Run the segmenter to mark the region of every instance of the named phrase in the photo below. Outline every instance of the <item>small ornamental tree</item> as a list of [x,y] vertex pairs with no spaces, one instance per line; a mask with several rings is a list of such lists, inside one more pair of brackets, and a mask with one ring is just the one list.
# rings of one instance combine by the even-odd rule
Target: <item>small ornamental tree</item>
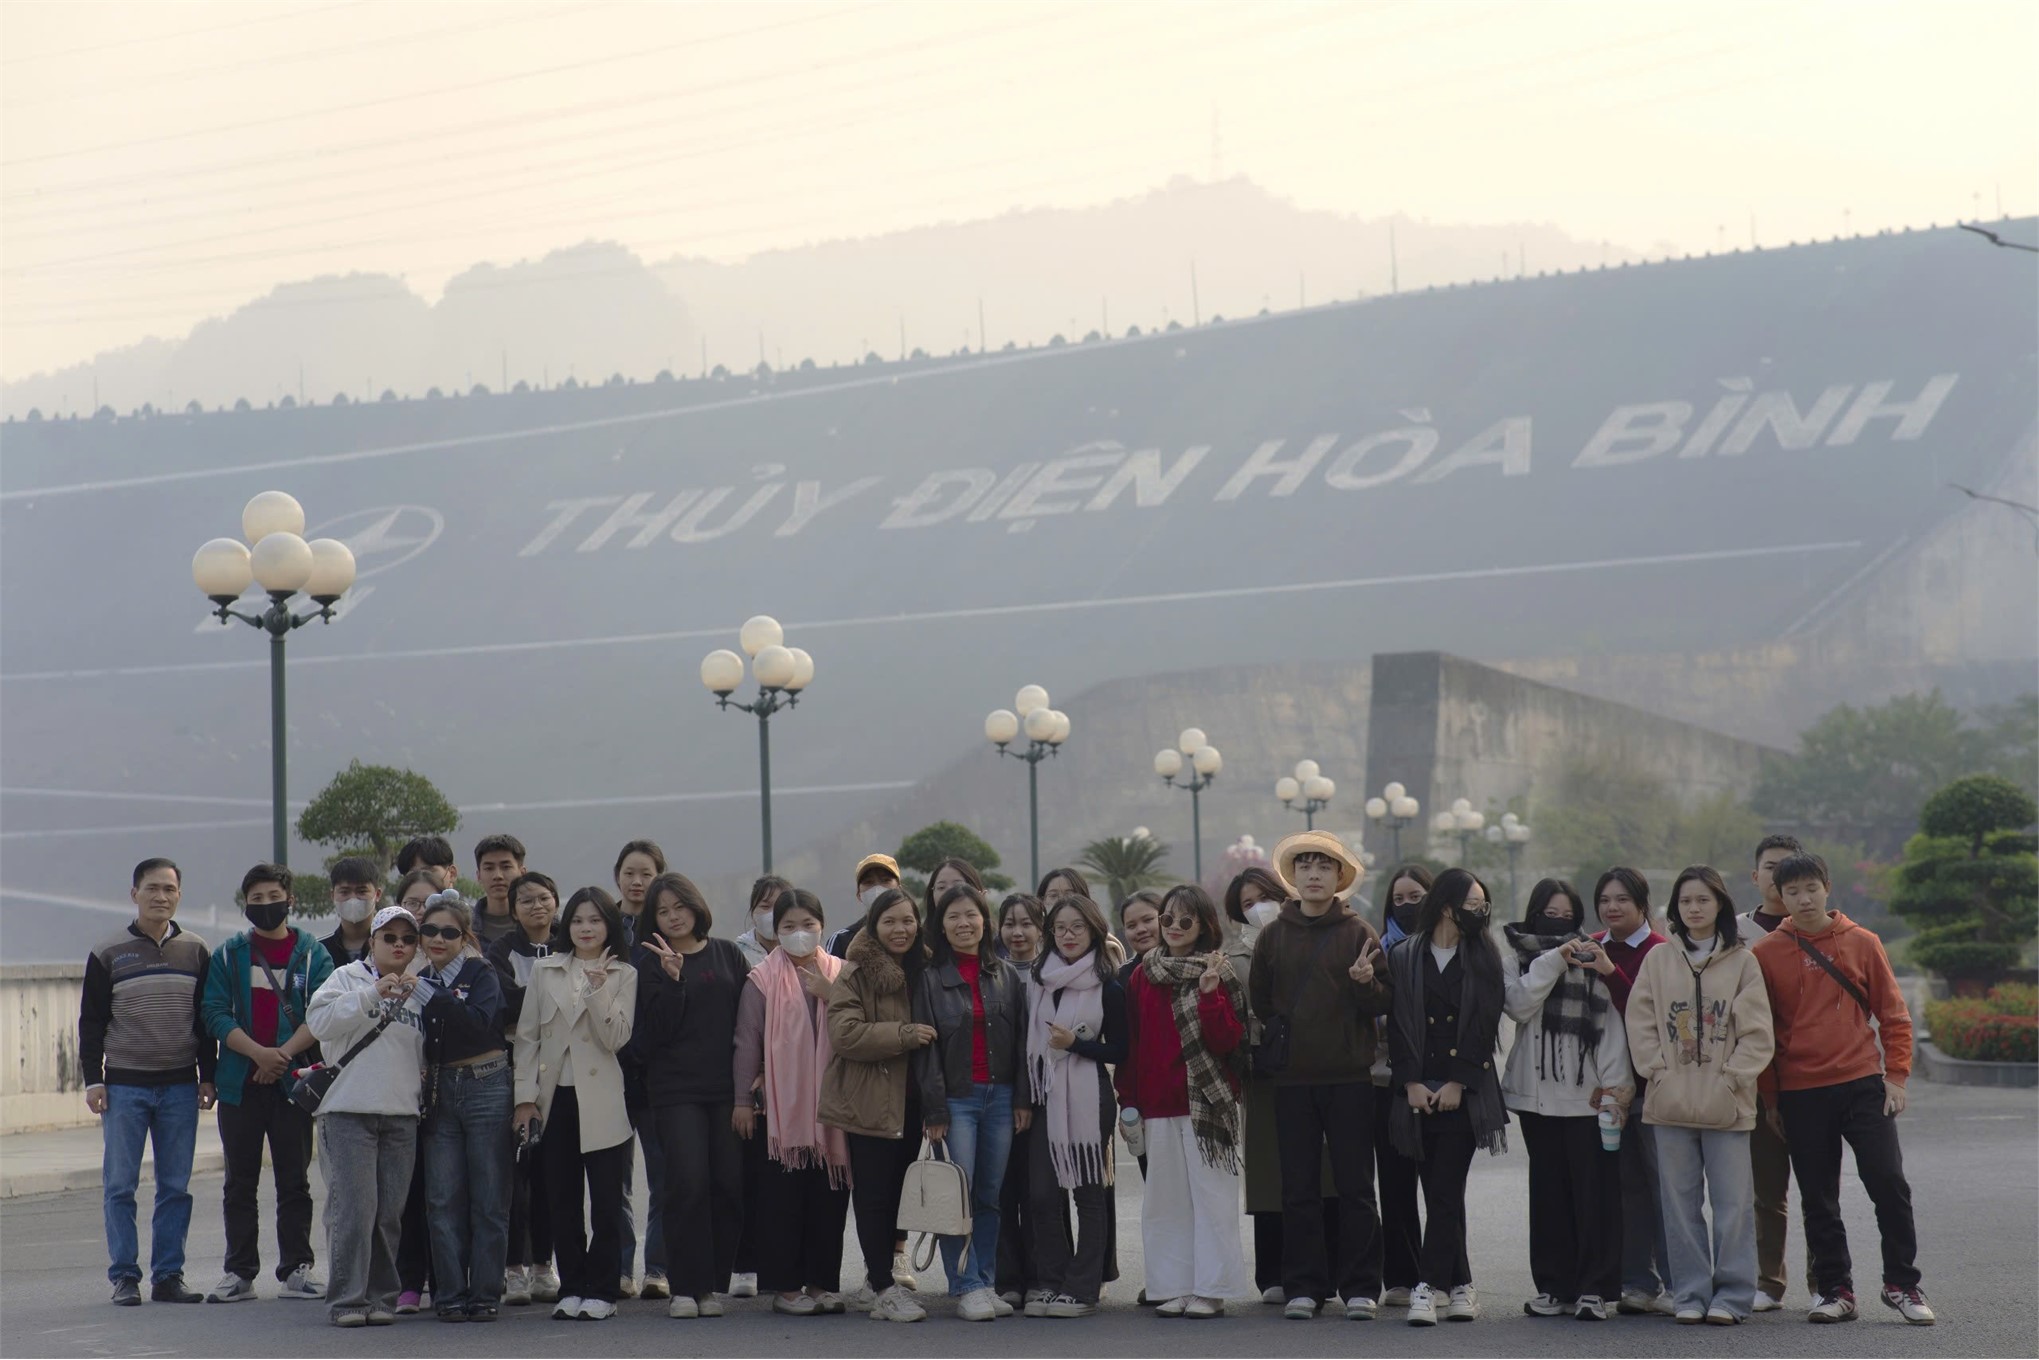
[[997,872],[1002,858],[990,845],[968,828],[954,822],[942,821],[930,825],[908,836],[896,852],[895,857],[906,874],[901,885],[918,896],[940,864],[950,858],[962,859],[977,869],[990,890],[1003,892],[1014,885],[1009,877]]
[[1114,905],[1133,892],[1168,882],[1169,878],[1159,867],[1168,854],[1168,846],[1148,834],[1096,839],[1085,846],[1077,862],[1078,867],[1092,872],[1102,880],[1110,899],[1099,903],[1109,914]]
[[372,857],[387,877],[402,846],[416,836],[449,834],[461,825],[458,811],[428,779],[409,770],[363,763],[356,758],[313,799],[297,821],[298,834],[311,844],[342,849]]
[[1922,967],[1941,974],[1965,991],[1982,989],[2015,966],[2039,924],[2039,843],[2030,829],[2039,814],[2032,797],[2007,780],[1995,775],[1975,775],[1955,780],[1928,799],[1920,811],[1920,831],[1907,844],[1890,906],[1919,929],[1909,954]]

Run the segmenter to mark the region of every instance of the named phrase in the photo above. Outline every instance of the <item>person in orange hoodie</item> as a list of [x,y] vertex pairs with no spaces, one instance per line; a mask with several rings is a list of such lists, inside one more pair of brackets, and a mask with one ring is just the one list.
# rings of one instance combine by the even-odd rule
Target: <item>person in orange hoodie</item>
[[1849,1248],[1839,1202],[1843,1142],[1852,1148],[1864,1187],[1875,1206],[1883,1258],[1882,1301],[1913,1324],[1930,1325],[1937,1319],[1922,1290],[1910,1188],[1904,1175],[1896,1119],[1904,1110],[1912,1056],[1912,1022],[1878,936],[1827,907],[1830,885],[1827,864],[1814,854],[1790,856],[1772,870],[1772,882],[1791,917],[1753,946],[1772,1005],[1776,1055],[1760,1081],[1766,1116],[1787,1141],[1801,1199],[1818,1298],[1807,1319],[1816,1323],[1845,1322],[1857,1317]]

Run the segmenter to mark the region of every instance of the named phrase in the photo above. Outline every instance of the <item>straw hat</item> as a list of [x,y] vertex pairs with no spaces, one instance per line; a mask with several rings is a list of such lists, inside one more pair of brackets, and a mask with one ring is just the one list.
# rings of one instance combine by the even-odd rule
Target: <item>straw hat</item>
[[1334,894],[1341,896],[1351,890],[1363,873],[1363,867],[1354,853],[1335,835],[1324,831],[1307,831],[1284,838],[1274,849],[1274,865],[1284,881],[1292,885],[1295,881],[1293,867],[1295,858],[1304,853],[1316,853],[1329,856],[1339,863],[1339,876]]

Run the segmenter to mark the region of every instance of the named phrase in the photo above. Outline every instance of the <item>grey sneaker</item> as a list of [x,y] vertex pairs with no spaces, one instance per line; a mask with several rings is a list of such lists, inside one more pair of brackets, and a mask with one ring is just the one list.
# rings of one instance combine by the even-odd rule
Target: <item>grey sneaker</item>
[[868,1313],[876,1306],[877,1296],[867,1283],[860,1283],[855,1289],[836,1295],[843,1307],[832,1311],[845,1311],[861,1313]]
[[649,1300],[667,1299],[671,1297],[668,1279],[663,1273],[648,1272],[644,1278],[638,1297]]
[[1077,1318],[1093,1316],[1098,1312],[1095,1304],[1085,1302],[1070,1294],[1058,1294],[1046,1301],[1044,1316],[1051,1318]]
[[758,1294],[756,1272],[732,1274],[728,1295],[733,1298],[743,1298],[754,1297]]
[[896,1284],[878,1295],[870,1313],[871,1318],[887,1322],[910,1323],[923,1321],[927,1316],[926,1311],[906,1288]]
[[312,1264],[308,1262],[300,1265],[289,1273],[282,1283],[278,1297],[290,1299],[322,1299],[325,1295],[325,1284],[314,1276]]
[[673,1295],[670,1300],[667,1317],[675,1319],[694,1319],[700,1316],[699,1306],[694,1298],[682,1295]]
[[714,1317],[718,1318],[724,1316],[724,1306],[719,1296],[712,1294],[699,1297],[696,1301],[700,1317]]
[[368,1320],[367,1313],[360,1311],[349,1311],[334,1315],[331,1320],[333,1326],[344,1328],[354,1328],[367,1326]]
[[1386,1288],[1380,1298],[1380,1307],[1407,1308],[1410,1304],[1412,1289],[1406,1285]]
[[1318,1301],[1305,1295],[1287,1300],[1283,1315],[1286,1320],[1311,1320],[1316,1317],[1318,1309]]
[[1348,1321],[1374,1321],[1377,1315],[1377,1305],[1375,1299],[1368,1297],[1356,1297],[1345,1300],[1345,1316]]
[[207,1296],[207,1303],[227,1303],[252,1300],[258,1298],[253,1280],[228,1272]]

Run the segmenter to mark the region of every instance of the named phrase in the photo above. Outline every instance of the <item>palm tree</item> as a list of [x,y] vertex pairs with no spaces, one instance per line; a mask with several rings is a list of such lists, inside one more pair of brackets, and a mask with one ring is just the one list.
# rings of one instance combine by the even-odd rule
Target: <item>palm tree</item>
[[1086,844],[1077,862],[1078,867],[1092,871],[1106,882],[1110,896],[1107,908],[1136,891],[1168,882],[1170,877],[1157,868],[1167,855],[1168,846],[1149,835],[1102,838]]

